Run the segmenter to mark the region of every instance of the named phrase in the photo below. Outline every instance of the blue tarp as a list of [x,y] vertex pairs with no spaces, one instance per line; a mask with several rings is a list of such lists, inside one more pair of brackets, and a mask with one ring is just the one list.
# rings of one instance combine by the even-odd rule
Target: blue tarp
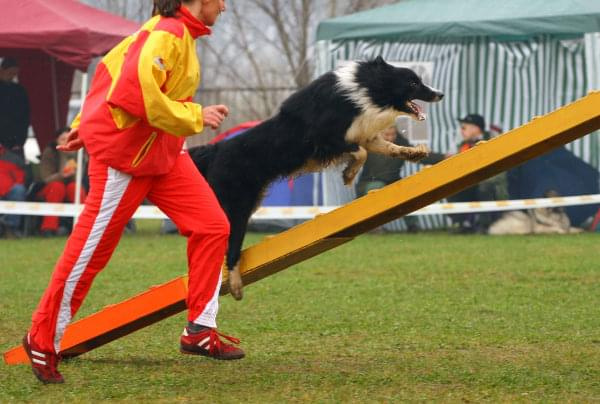
[[[560,149],[532,160],[508,172],[509,195],[511,199],[540,198],[549,190],[555,190],[562,196],[568,196],[599,193],[599,171],[592,166],[586,163],[564,148]],[[597,212],[599,205],[586,205],[580,206],[567,207],[566,211],[573,226],[580,226],[584,221]]]
[[313,206],[313,201],[314,175],[309,174],[290,179],[285,179],[272,183],[265,197],[262,202],[262,206]]
[[[308,174],[288,179],[284,179],[276,181],[269,187],[261,204],[263,206],[310,206],[314,205],[314,198],[313,194],[314,186],[314,174]],[[244,123],[221,134],[214,138],[212,142],[224,141],[231,139],[243,133],[250,128],[260,123],[259,121],[253,121]],[[319,197],[318,204],[322,203]]]

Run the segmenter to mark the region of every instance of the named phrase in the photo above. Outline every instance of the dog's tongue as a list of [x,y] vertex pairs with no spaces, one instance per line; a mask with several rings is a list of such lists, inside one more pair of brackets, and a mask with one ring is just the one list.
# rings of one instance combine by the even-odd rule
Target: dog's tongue
[[411,102],[411,104],[414,109],[416,113],[416,116],[419,121],[423,121],[426,120],[427,116],[423,109],[419,104],[415,102]]

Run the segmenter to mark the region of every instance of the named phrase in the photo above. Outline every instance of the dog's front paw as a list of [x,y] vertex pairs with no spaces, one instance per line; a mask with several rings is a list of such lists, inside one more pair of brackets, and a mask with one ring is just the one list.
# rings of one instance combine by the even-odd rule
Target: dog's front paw
[[243,282],[241,276],[240,270],[239,269],[239,265],[236,265],[233,270],[229,271],[228,282],[229,280],[229,289],[231,294],[235,300],[242,300],[243,296]]
[[429,151],[428,147],[422,144],[412,147],[408,147],[406,148],[405,159],[412,162],[417,162],[421,160],[429,155]]

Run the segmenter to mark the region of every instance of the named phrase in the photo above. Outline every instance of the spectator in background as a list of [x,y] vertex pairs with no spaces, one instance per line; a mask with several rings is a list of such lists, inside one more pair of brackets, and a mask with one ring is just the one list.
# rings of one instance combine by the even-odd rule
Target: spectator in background
[[[506,177],[505,173],[502,173],[447,198],[448,202],[465,202],[508,199],[508,195]],[[474,147],[478,142],[489,139],[490,135],[485,130],[485,120],[480,114],[470,114],[459,120],[461,126],[460,128],[463,141],[458,146],[458,153],[464,152]],[[472,233],[476,232],[487,233],[487,229],[497,215],[486,213],[477,214],[472,213],[449,215],[454,224],[458,226],[457,231],[460,233]]]
[[[365,195],[372,190],[381,188],[400,179],[400,171],[405,164],[405,160],[382,155],[380,154],[370,153],[364,165],[356,187],[357,196],[360,197]],[[400,133],[395,126],[387,129],[383,132],[383,137],[388,141],[396,144],[400,146],[410,147],[411,145],[407,138]],[[443,160],[446,156],[438,153],[429,153],[431,154],[419,162],[422,164],[431,165]],[[418,231],[418,222],[416,217],[407,215],[404,219],[409,232],[414,232]]]
[[[77,165],[77,152],[66,152],[57,150],[56,145],[66,145],[68,135],[71,129],[66,127],[57,132],[56,140],[47,146],[43,151],[40,162],[40,176],[45,185],[37,194],[37,198],[44,201],[53,203],[74,202],[76,185],[75,181]],[[64,235],[68,233],[67,229],[63,227],[59,227],[59,218],[55,216],[45,216],[42,221],[40,228],[42,236]],[[80,195],[80,199],[82,203],[86,200],[86,192],[82,187]]]
[[[10,201],[24,201],[26,196],[25,179],[25,164],[22,158],[9,150],[0,145],[0,199]],[[17,238],[21,237],[21,216],[17,215],[6,215],[0,217],[2,232],[5,237],[10,238]]]
[[4,58],[0,64],[0,142],[5,148],[10,150],[19,156],[24,157],[24,153],[23,148],[27,138],[30,121],[30,111],[29,100],[25,88],[20,84],[15,81],[19,72],[17,61],[12,58]]

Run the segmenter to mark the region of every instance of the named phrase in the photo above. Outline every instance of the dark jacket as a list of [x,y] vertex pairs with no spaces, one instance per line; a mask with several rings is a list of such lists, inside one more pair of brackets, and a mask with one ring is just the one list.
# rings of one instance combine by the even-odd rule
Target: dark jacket
[[[387,185],[400,179],[400,171],[405,163],[404,159],[390,157],[379,154],[369,153],[367,160],[364,165],[358,183],[377,181],[381,181]],[[445,158],[444,154],[436,153],[431,153],[428,157],[420,161],[421,164],[430,165],[435,164],[441,161]],[[411,145],[407,139],[398,133],[394,143],[400,146],[410,147]]]
[[30,111],[29,100],[25,89],[22,85],[12,82],[0,81],[0,143],[9,149],[16,147],[22,148],[26,141],[30,122]]

